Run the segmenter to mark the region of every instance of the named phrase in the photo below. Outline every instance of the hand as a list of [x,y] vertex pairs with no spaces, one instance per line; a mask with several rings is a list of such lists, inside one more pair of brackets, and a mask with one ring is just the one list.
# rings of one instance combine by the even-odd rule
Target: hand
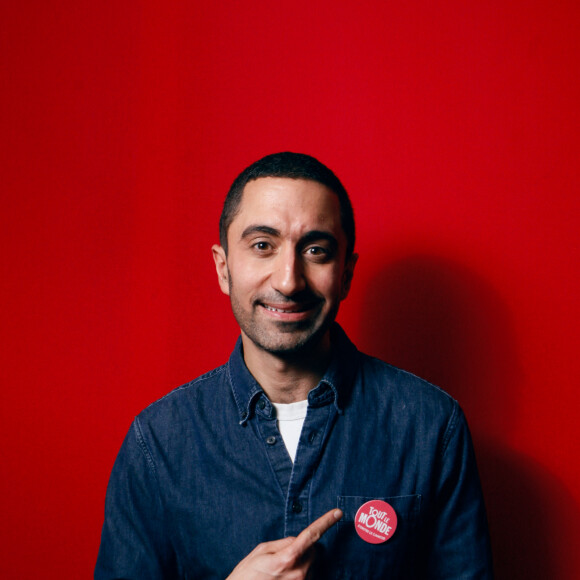
[[335,509],[328,512],[308,526],[296,537],[289,537],[279,540],[259,544],[255,549],[239,563],[228,578],[228,580],[264,580],[268,579],[301,580],[305,579],[314,557],[313,546],[329,528],[333,526],[343,515],[340,510]]

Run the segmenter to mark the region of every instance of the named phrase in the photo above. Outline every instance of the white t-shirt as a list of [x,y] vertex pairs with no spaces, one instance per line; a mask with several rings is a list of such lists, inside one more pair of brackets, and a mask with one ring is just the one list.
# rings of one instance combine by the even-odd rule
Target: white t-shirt
[[289,454],[293,462],[294,462],[302,427],[307,413],[308,401],[305,400],[293,403],[287,404],[272,403],[276,410],[278,427]]

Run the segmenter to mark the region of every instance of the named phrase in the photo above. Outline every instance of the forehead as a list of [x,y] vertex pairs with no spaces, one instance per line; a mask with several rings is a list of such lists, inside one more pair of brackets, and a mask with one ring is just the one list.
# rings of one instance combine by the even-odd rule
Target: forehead
[[244,227],[251,223],[282,226],[294,229],[307,229],[317,227],[335,231],[342,231],[340,219],[340,205],[337,194],[324,185],[311,180],[280,177],[264,177],[248,182],[245,187],[239,209],[231,225],[240,227]]

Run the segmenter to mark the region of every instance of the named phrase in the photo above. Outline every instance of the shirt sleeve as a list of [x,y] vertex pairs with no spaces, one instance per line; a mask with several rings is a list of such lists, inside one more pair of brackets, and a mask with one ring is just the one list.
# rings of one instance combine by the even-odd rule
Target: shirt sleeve
[[493,570],[487,520],[481,487],[471,438],[465,418],[459,406],[455,405],[454,412],[449,422],[441,451],[441,467],[437,490],[436,509],[431,513],[433,534],[430,544],[429,578],[449,580],[453,579],[486,580],[493,578]]
[[176,577],[171,546],[166,533],[160,494],[154,462],[143,438],[138,418],[136,418],[125,439],[115,462],[109,482],[105,504],[105,519],[102,532],[101,542],[94,575],[95,580],[144,580]]

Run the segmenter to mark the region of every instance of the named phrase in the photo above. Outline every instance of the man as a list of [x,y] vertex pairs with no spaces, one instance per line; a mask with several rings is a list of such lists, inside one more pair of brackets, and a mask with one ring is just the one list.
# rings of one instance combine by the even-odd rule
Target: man
[[221,291],[228,295],[242,334],[227,364],[174,391],[142,412],[134,421],[116,461],[107,493],[105,520],[95,579],[132,578],[237,579],[296,578],[335,579],[492,578],[485,512],[468,428],[458,404],[436,387],[357,351],[334,320],[341,301],[347,297],[356,262],[354,218],[348,195],[337,177],[316,159],[302,154],[284,153],[264,157],[240,174],[229,191],[220,222],[220,245],[212,248]]

